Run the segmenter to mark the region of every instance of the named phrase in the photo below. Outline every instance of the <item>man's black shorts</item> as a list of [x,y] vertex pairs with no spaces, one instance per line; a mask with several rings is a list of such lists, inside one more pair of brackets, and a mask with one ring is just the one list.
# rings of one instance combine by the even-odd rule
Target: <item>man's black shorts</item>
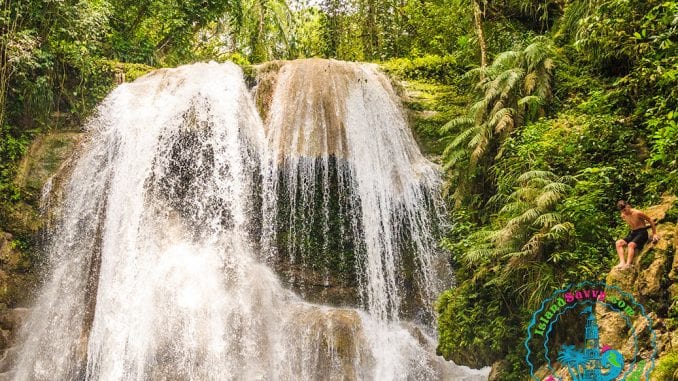
[[640,251],[647,242],[649,238],[647,228],[641,228],[632,231],[623,239],[627,244],[632,242],[636,243],[636,247]]

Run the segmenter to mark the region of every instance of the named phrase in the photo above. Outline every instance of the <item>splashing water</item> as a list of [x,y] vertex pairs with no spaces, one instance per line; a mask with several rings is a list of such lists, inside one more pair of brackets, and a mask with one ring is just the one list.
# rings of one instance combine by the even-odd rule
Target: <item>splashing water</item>
[[[88,135],[65,185],[61,217],[51,232],[47,248],[51,272],[23,330],[21,349],[13,375],[18,380],[378,380],[485,379],[487,373],[456,366],[434,355],[434,343],[416,325],[399,320],[402,289],[397,273],[403,251],[402,236],[411,242],[420,297],[430,300],[438,290],[432,237],[426,227],[432,223],[426,204],[434,202],[430,192],[438,184],[434,169],[419,153],[384,79],[373,67],[339,63],[346,77],[332,73],[328,76],[344,90],[332,104],[340,128],[310,128],[306,117],[290,119],[289,101],[276,94],[293,85],[295,72],[326,61],[291,62],[280,74],[267,123],[261,121],[240,69],[232,64],[200,64],[160,70],[114,90],[98,109],[98,114],[88,125]],[[280,209],[309,207],[311,198],[317,199],[321,234],[334,235],[334,228],[345,228],[350,240],[326,238],[325,251],[342,246],[357,252],[350,267],[356,268],[366,310],[310,304],[284,287],[267,261],[278,252]],[[317,107],[312,90],[296,107]],[[330,219],[332,210],[340,210],[340,223]],[[303,223],[292,233],[305,234]],[[358,77],[363,83],[343,83]]]

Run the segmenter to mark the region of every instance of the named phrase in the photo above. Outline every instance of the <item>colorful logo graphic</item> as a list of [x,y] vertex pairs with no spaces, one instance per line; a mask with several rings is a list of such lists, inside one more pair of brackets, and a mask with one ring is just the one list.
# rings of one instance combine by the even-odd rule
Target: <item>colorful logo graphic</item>
[[[528,334],[524,344],[527,351],[526,359],[532,379],[540,381],[600,381],[649,379],[657,352],[656,347],[656,336],[652,328],[652,323],[643,306],[629,294],[616,287],[600,282],[584,282],[554,292],[551,296],[542,302],[541,306],[533,315],[527,330]],[[632,353],[627,350],[628,359],[624,357],[620,348],[613,348],[607,343],[601,342],[599,320],[603,316],[609,319],[623,319],[626,327],[618,333],[629,337],[633,345]],[[559,332],[561,336],[556,338],[557,326],[565,321],[571,326],[585,327],[579,332]],[[537,365],[545,362],[548,370],[548,376],[540,378],[535,375]],[[639,347],[640,332],[636,332],[638,326],[644,327],[642,333],[645,344],[642,353]],[[565,368],[569,377],[559,379],[555,368]],[[556,340],[560,343],[555,345],[551,340]]]

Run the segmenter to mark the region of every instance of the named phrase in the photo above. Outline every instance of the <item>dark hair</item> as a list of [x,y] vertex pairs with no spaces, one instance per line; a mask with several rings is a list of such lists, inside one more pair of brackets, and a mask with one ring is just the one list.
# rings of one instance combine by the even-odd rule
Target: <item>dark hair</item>
[[625,203],[627,202],[623,200],[619,200],[616,204],[617,209],[621,211],[622,210],[627,206],[630,204]]

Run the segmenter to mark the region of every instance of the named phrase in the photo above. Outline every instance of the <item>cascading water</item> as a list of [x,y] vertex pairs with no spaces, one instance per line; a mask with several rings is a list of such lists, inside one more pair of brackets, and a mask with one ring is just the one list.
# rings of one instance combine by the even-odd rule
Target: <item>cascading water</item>
[[[240,69],[232,64],[199,64],[157,71],[110,93],[88,126],[89,134],[66,181],[60,219],[52,229],[47,247],[51,272],[22,332],[21,351],[12,375],[15,380],[431,380],[435,379],[482,380],[487,374],[448,363],[433,354],[434,344],[416,325],[399,321],[403,283],[399,275],[400,257],[411,256],[419,296],[430,301],[436,290],[432,239],[425,227],[432,221],[425,205],[434,203],[435,171],[418,153],[384,78],[369,66],[334,63],[345,75],[329,74],[338,98],[331,107],[300,90],[295,106],[281,96],[303,70],[329,61],[303,61],[283,66],[266,124],[261,121]],[[299,210],[319,214],[320,249],[327,253],[337,247],[356,270],[365,310],[311,304],[283,286],[271,266],[271,255],[294,256],[309,227],[295,220]],[[308,105],[329,118],[290,117],[290,106],[301,110]],[[339,120],[339,125],[330,127],[311,127],[316,120]],[[333,263],[327,255],[321,268],[329,269]],[[350,239],[328,237],[344,232]]]
[[[270,197],[264,209],[265,220],[285,217],[276,225],[284,227],[271,234],[282,233],[289,239],[280,247],[290,260],[325,265],[325,270],[346,264],[346,256],[332,267],[331,262],[350,248],[353,265],[348,270],[354,270],[364,303],[371,315],[383,320],[400,318],[403,300],[427,308],[440,292],[440,273],[450,272],[441,256],[436,254],[434,231],[438,221],[434,211],[442,208],[436,196],[440,178],[431,163],[424,158],[418,150],[388,79],[372,65],[313,59],[283,64],[278,74],[266,123],[269,146],[268,159],[270,169],[263,194]],[[341,237],[340,245],[333,244],[331,237]],[[408,291],[410,295],[404,299],[401,294]]]

